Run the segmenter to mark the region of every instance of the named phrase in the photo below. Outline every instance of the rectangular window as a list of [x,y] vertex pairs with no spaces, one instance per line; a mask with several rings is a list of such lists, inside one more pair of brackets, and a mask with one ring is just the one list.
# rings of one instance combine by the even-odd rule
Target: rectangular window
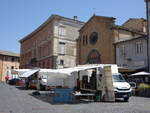
[[12,56],[11,61],[14,62],[15,60],[14,56],[13,58]]
[[40,59],[41,57],[41,47],[38,47],[38,53]]
[[142,43],[143,42],[139,41],[137,42],[136,43],[136,53],[139,54],[142,52]]
[[36,49],[33,49],[32,52],[32,58],[36,58]]
[[60,26],[59,29],[59,35],[61,35],[65,36],[66,34],[66,28],[64,26]]
[[58,53],[61,55],[65,55],[65,43],[63,42],[59,42],[59,49]]
[[60,60],[60,65],[64,65],[64,60]]
[[11,69],[14,69],[14,66],[11,66]]
[[120,49],[122,50],[120,50],[121,56],[125,56],[126,55],[125,50],[125,45],[122,45]]

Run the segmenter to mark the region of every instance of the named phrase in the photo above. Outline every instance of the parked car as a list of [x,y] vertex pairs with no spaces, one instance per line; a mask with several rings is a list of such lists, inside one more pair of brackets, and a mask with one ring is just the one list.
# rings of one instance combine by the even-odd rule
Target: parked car
[[18,78],[14,78],[10,80],[7,82],[11,85],[16,85],[17,81],[18,82],[22,80]]

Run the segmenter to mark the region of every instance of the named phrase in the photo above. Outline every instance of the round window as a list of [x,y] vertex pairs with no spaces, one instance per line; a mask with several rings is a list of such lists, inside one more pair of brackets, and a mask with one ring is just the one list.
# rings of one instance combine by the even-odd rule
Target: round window
[[90,36],[90,42],[91,44],[95,44],[97,42],[98,38],[98,33],[97,32],[93,32]]

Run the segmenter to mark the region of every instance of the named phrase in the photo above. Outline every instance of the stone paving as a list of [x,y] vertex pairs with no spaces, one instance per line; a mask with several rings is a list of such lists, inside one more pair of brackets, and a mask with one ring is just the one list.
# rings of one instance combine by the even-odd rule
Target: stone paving
[[37,96],[35,99],[35,97],[31,95],[33,91],[34,90],[23,90],[19,89],[14,86],[10,86],[4,83],[0,83],[0,113],[150,113],[150,98],[136,97],[131,97],[129,102],[117,102],[113,103],[101,102],[99,103],[95,102],[91,103],[73,104],[51,104],[49,98],[44,97],[42,98]]

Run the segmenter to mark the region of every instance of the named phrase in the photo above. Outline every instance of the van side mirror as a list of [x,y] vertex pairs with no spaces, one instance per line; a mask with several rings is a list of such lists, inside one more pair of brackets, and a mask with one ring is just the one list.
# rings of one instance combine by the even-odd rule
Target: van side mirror
[[136,88],[136,84],[137,83],[133,82],[128,83],[131,85],[131,88]]

